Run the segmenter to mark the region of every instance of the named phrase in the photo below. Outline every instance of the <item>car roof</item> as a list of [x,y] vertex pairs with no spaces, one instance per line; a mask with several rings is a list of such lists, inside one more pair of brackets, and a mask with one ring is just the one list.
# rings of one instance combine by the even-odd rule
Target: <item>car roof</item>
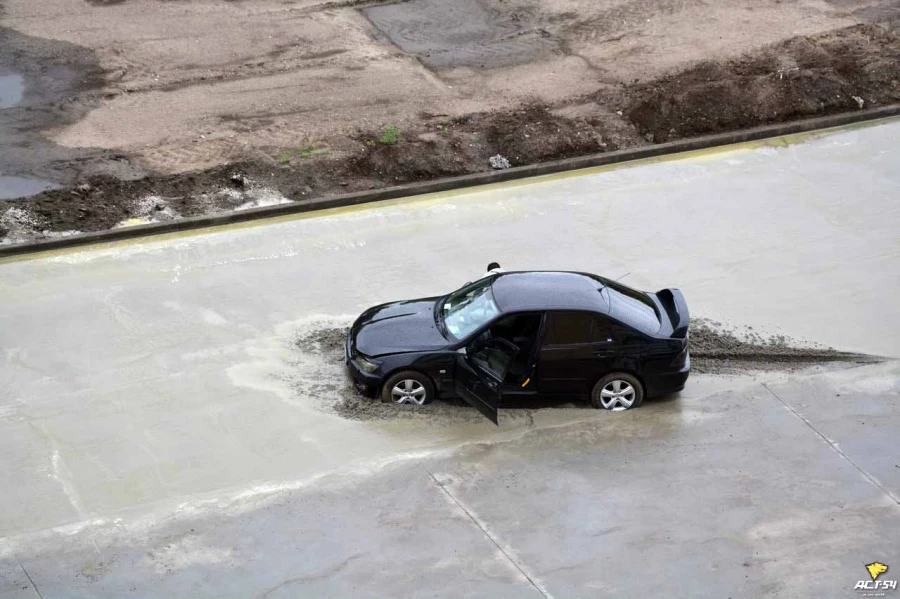
[[583,310],[604,313],[608,311],[608,300],[599,292],[604,284],[593,276],[584,273],[555,271],[524,271],[502,273],[496,276],[491,288],[495,302],[502,312],[511,312],[529,310]]

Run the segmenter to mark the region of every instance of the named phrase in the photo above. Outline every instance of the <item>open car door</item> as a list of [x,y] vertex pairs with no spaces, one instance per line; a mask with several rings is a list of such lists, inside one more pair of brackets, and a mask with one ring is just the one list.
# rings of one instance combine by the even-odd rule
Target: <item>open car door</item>
[[495,424],[499,426],[498,417],[498,409],[502,396],[501,383],[504,379],[508,365],[519,351],[515,345],[502,339],[492,339],[478,348],[470,347],[458,353],[455,380],[456,392],[464,400],[475,408]]

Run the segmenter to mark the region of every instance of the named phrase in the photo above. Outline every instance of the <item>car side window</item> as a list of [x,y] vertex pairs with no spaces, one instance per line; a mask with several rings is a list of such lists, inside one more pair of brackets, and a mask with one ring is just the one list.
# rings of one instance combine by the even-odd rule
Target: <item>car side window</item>
[[547,335],[544,342],[545,345],[567,345],[605,342],[612,337],[612,329],[608,320],[599,315],[586,312],[560,312],[550,312],[547,327]]

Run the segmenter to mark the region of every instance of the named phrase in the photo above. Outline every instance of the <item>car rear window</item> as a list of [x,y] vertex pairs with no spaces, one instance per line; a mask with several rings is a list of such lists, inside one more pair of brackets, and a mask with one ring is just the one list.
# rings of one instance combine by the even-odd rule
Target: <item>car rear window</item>
[[655,334],[660,330],[661,322],[655,304],[643,293],[611,282],[603,292],[609,300],[609,315],[613,318],[647,334]]

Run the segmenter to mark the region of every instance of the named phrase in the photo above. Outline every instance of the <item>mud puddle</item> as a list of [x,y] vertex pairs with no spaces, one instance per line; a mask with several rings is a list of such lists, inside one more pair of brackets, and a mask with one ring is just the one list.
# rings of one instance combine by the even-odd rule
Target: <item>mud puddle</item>
[[103,74],[95,56],[86,48],[60,41],[29,36],[0,26],[0,200],[31,196],[74,183],[81,177],[102,174],[128,179],[143,174],[142,170],[131,165],[127,159],[112,152],[87,148],[66,148],[51,142],[45,135],[50,130],[76,122],[100,103]]
[[62,187],[54,182],[11,176],[6,176],[0,175],[0,199],[10,199],[26,197],[54,189],[59,189]]
[[483,417],[476,411],[463,404],[450,401],[438,400],[427,406],[420,407],[404,404],[381,403],[380,399],[367,397],[357,391],[346,373],[344,359],[344,341],[349,330],[349,325],[322,322],[323,326],[300,332],[294,342],[298,357],[293,385],[294,392],[299,396],[313,398],[320,409],[337,414],[347,419],[368,421],[379,420],[437,420],[445,424],[457,424],[469,422],[479,422]]
[[413,0],[408,2],[371,7],[363,11],[375,27],[381,31],[396,45],[404,51],[416,57],[427,66],[434,68],[469,66],[492,68],[528,63],[559,51],[559,42],[547,31],[534,26],[524,11],[498,10],[501,4],[491,9],[479,0]]
[[13,107],[19,104],[22,99],[24,91],[24,80],[22,76],[17,74],[11,75],[0,75],[0,109],[4,109]]
[[[296,333],[293,343],[297,358],[293,366],[292,388],[296,396],[312,398],[318,408],[351,420],[373,421],[418,420],[430,424],[455,424],[482,421],[482,415],[460,400],[437,400],[427,406],[386,403],[363,395],[355,389],[345,371],[344,342],[349,330],[349,322],[322,321]],[[808,371],[812,368],[836,369],[879,362],[878,357],[842,352],[829,348],[805,344],[781,335],[765,335],[750,328],[736,329],[711,320],[700,318],[692,322],[690,342],[693,373],[697,374],[720,375],[726,377],[771,372],[791,373]],[[533,420],[536,414],[561,409],[592,409],[587,402],[571,402],[540,400],[530,405],[504,405],[504,418]]]

